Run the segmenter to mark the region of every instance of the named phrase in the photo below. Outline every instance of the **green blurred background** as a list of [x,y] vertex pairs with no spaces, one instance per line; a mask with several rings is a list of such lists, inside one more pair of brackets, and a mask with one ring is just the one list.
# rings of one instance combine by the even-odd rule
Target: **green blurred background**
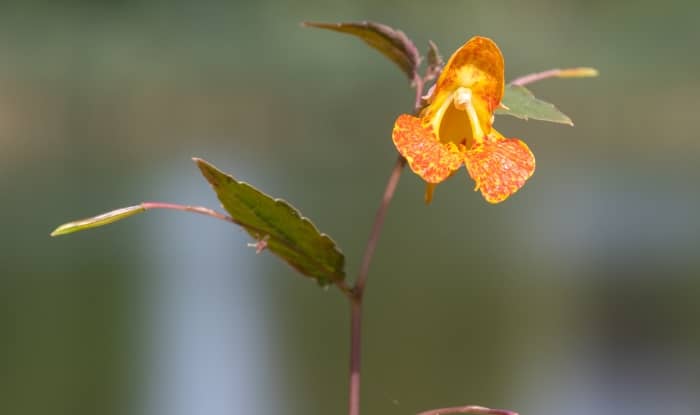
[[518,410],[523,414],[697,415],[700,411],[700,263],[698,99],[700,95],[699,7],[697,1],[351,1],[31,1],[0,5],[0,414],[342,414],[346,405],[348,309],[335,289],[324,291],[267,254],[255,256],[243,232],[204,217],[159,211],[94,231],[51,240],[47,233],[62,222],[150,199],[218,207],[216,199],[189,159],[195,155],[296,205],[345,250],[350,276],[355,274],[379,198],[396,156],[389,136],[395,116],[410,109],[413,93],[400,71],[355,38],[299,27],[301,20],[336,21],[370,19],[402,28],[423,49],[432,38],[447,55],[475,33],[494,38],[505,54],[507,78],[554,67],[595,66],[602,72],[597,80],[549,80],[531,87],[538,96],[553,102],[574,119],[576,128],[498,117],[497,126],[505,135],[523,138],[536,154],[539,169],[524,190],[503,204],[491,207],[480,198],[464,171],[439,188],[432,206],[422,204],[423,185],[413,173],[402,177],[371,272],[367,294],[363,402],[366,414],[409,414],[436,407],[470,403]]

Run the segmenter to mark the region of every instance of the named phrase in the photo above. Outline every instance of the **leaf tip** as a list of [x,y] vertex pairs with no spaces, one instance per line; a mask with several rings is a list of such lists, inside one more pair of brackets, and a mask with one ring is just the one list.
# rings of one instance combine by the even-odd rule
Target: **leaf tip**
[[588,67],[578,67],[574,68],[564,69],[559,72],[557,76],[561,78],[574,78],[595,77],[599,76],[599,72],[596,68]]
[[565,114],[560,111],[561,115],[563,116],[562,119],[561,123],[569,126],[574,127],[574,123],[572,119],[569,116]]
[[142,212],[146,210],[143,205],[137,205],[118,209],[92,217],[67,223],[61,225],[54,230],[50,235],[52,237],[64,235],[106,225]]
[[223,175],[223,173],[221,172],[214,166],[205,160],[196,157],[192,159],[195,162],[201,173],[204,177],[211,185],[216,187],[220,185],[220,180],[217,179],[217,175]]
[[335,23],[304,21],[301,26],[323,29],[343,33],[357,37],[392,61],[407,75],[410,80],[414,79],[419,64],[421,59],[418,51],[413,42],[401,31],[380,23],[369,21],[343,22]]
[[308,28],[322,28],[329,29],[334,27],[335,26],[339,26],[339,24],[319,22],[309,21],[303,21],[300,23],[301,27]]
[[71,232],[67,229],[67,225],[69,224],[64,224],[59,226],[49,234],[52,237],[54,237],[66,234]]

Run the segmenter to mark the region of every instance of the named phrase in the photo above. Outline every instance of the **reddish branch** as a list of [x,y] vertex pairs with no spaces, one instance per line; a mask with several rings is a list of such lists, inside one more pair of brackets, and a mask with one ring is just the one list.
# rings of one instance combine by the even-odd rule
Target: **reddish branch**
[[457,414],[488,415],[518,415],[518,413],[513,411],[501,409],[494,409],[472,405],[467,406],[462,406],[443,408],[435,409],[422,412],[417,415],[434,415]]
[[[349,415],[360,415],[361,345],[362,305],[364,291],[366,286],[369,268],[376,249],[390,203],[393,197],[406,161],[403,157],[399,156],[395,164],[385,188],[381,202],[376,214],[370,235],[365,250],[356,282],[351,291],[352,295],[350,299],[351,307],[351,336],[349,397]],[[413,82],[416,91],[414,105],[414,112],[418,113],[423,105],[423,98],[425,79],[415,72]]]

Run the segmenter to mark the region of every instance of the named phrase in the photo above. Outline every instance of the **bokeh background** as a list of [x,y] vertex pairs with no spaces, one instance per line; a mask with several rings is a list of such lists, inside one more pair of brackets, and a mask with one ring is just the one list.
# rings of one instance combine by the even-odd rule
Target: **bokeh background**
[[514,409],[532,415],[700,414],[700,188],[700,142],[697,131],[700,62],[697,1],[345,1],[32,1],[0,4],[0,414],[326,414],[346,411],[348,310],[339,292],[320,289],[268,254],[255,256],[244,232],[208,218],[170,212],[152,212],[112,226],[51,240],[47,234],[59,223],[150,199],[218,207],[218,202],[189,159],[195,155],[294,204],[337,241],[348,257],[348,273],[354,276],[384,184],[396,157],[389,135],[395,116],[410,109],[413,92],[398,69],[359,41],[337,34],[298,27],[301,20],[336,21],[370,19],[402,28],[423,49],[432,38],[447,55],[475,33],[494,37],[505,54],[507,78],[554,67],[595,66],[602,74],[595,80],[551,80],[531,86],[537,95],[555,103],[576,122],[576,128],[500,117],[495,123],[505,135],[523,137],[537,155],[538,171],[523,191],[499,206],[485,204],[464,172],[438,188],[433,206],[424,206],[419,178],[404,172],[371,271],[365,309],[363,408],[367,414],[412,414],[429,408],[470,403]]

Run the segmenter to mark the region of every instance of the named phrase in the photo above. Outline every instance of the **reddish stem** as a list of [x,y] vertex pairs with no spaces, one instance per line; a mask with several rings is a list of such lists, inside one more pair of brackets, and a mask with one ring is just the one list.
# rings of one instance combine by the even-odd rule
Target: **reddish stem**
[[[386,185],[380,205],[377,211],[370,235],[365,250],[357,279],[349,297],[351,305],[351,327],[349,397],[349,415],[360,415],[361,349],[362,303],[368,275],[369,267],[373,258],[383,226],[389,205],[393,197],[406,161],[403,157],[399,155]],[[423,92],[425,79],[415,73],[413,81],[416,91],[414,103],[414,113],[418,113],[423,106]]]
[[349,396],[349,415],[360,415],[360,409],[361,351],[361,333],[362,311],[362,303],[360,298],[352,298],[350,303],[351,307],[351,340],[350,363]]
[[376,214],[372,230],[365,251],[357,280],[352,290],[351,305],[351,334],[349,398],[349,415],[360,415],[361,343],[362,303],[370,264],[373,257],[389,205],[392,199],[405,163],[405,159],[399,156],[387,183],[381,203]]
[[472,405],[467,406],[462,406],[443,408],[429,410],[420,413],[417,415],[433,415],[456,414],[488,415],[518,415],[518,413],[513,411],[501,409],[494,409]]
[[374,254],[376,247],[383,225],[389,205],[393,197],[394,193],[399,181],[402,170],[405,164],[405,159],[399,155],[395,164],[386,186],[381,203],[377,211],[371,233],[365,251],[356,283],[354,289],[356,297],[361,301],[366,284],[370,264]]
[[543,71],[538,73],[534,73],[522,76],[510,82],[510,85],[522,86],[545,79],[554,77],[567,78],[576,78],[597,76],[598,72],[596,69],[587,67],[578,67],[574,68],[560,69],[559,68]]
[[561,70],[559,69],[553,69],[545,71],[526,75],[517,78],[509,83],[512,85],[521,86],[541,80],[546,79],[552,77],[556,77]]
[[229,216],[211,209],[205,207],[184,205],[162,202],[145,202],[140,204],[145,210],[158,209],[176,210],[201,214],[225,221],[238,224],[238,222]]
[[[175,210],[196,213],[212,217],[221,220],[236,224],[256,233],[260,235],[260,239],[256,245],[256,252],[260,253],[265,246],[267,241],[265,237],[270,237],[262,230],[254,227],[248,224],[244,224],[232,217],[227,215],[205,207],[185,205],[163,202],[144,202],[140,205],[146,210],[158,209]],[[345,281],[340,276],[334,279],[335,285],[351,300],[354,298],[353,289],[347,285]],[[292,245],[287,245],[292,251],[296,248]],[[284,240],[279,240],[280,243],[287,244]]]
[[416,91],[414,103],[414,112],[417,114],[422,107],[422,99],[425,81],[425,79],[421,77],[417,74],[415,74],[413,81]]

